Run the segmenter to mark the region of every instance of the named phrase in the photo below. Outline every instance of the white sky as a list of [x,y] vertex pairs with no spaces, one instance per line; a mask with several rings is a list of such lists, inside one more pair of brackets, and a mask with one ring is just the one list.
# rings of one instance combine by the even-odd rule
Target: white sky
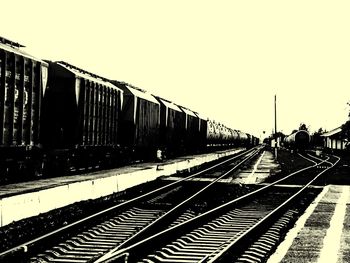
[[339,126],[346,120],[349,109],[345,102],[350,101],[350,1],[297,1],[233,1],[177,0],[141,1],[77,1],[4,1],[0,0],[1,13],[0,20],[0,35],[28,46],[27,50],[42,59],[63,60],[100,75],[127,82],[190,108],[227,125],[259,136],[264,130],[268,135],[274,127],[273,106],[274,94],[278,95],[278,129],[287,134],[304,122],[314,131],[321,127],[329,130]]

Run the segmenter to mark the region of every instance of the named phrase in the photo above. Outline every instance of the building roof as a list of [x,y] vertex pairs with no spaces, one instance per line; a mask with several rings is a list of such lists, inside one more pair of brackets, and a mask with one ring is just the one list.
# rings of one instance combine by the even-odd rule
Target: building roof
[[339,128],[336,128],[328,132],[323,133],[321,136],[324,137],[330,137],[334,135],[338,134],[342,131],[341,127],[337,127]]

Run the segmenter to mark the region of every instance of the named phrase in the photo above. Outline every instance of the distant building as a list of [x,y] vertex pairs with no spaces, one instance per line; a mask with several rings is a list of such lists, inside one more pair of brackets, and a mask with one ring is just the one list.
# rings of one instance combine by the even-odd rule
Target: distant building
[[323,133],[321,136],[324,140],[324,147],[330,149],[339,150],[343,150],[347,148],[347,146],[349,143],[347,139],[343,137],[341,127],[339,127],[327,132]]
[[[277,137],[277,148],[280,148],[281,144],[281,137]],[[273,149],[275,146],[275,139],[271,139],[271,145],[270,145]]]

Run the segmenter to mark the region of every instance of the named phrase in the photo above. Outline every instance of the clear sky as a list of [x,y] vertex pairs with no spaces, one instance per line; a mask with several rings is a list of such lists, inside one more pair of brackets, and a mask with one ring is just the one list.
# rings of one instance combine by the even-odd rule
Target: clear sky
[[63,60],[105,77],[127,82],[190,108],[227,125],[260,136],[261,132],[271,133],[274,126],[273,107],[274,97],[277,93],[278,129],[288,134],[302,122],[306,123],[312,131],[321,127],[328,130],[338,127],[346,120],[349,108],[346,104],[350,98],[350,1],[297,0],[293,1],[233,1],[177,0],[103,1],[66,1],[4,1],[0,0],[1,11],[0,22],[1,26],[0,35],[28,46],[26,50],[42,59]]

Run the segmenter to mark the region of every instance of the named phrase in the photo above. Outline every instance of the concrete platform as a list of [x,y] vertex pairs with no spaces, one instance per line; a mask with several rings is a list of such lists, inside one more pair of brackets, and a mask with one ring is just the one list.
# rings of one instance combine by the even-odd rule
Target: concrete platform
[[44,179],[28,182],[0,186],[0,227],[1,227],[16,221],[33,216],[80,201],[97,198],[109,195],[146,182],[154,180],[161,176],[168,176],[184,170],[192,168],[204,163],[216,160],[223,157],[236,154],[244,149],[235,149],[207,154],[183,157],[161,163],[149,163],[137,164],[121,168],[80,175]]
[[269,258],[268,263],[287,262],[350,262],[350,186],[327,185],[311,205],[307,209],[303,215],[296,223],[294,228],[289,231],[285,239],[280,245],[274,254]]
[[[249,167],[239,172],[234,178],[230,177],[225,179],[221,179],[220,182],[226,183],[239,184],[256,184],[263,183],[269,175],[275,174],[281,170],[280,165],[276,161],[272,153],[268,151],[263,151],[259,158]],[[202,178],[195,178],[191,180],[195,181],[212,181],[213,178],[200,177]],[[170,176],[163,179],[167,180],[178,180],[182,178],[177,176]]]
[[274,158],[274,156],[271,152],[267,151],[263,151],[263,152],[256,162],[250,167],[240,172],[235,179],[232,180],[231,183],[250,184],[258,184],[264,182],[270,175],[278,173],[281,169],[279,164],[278,164]]

